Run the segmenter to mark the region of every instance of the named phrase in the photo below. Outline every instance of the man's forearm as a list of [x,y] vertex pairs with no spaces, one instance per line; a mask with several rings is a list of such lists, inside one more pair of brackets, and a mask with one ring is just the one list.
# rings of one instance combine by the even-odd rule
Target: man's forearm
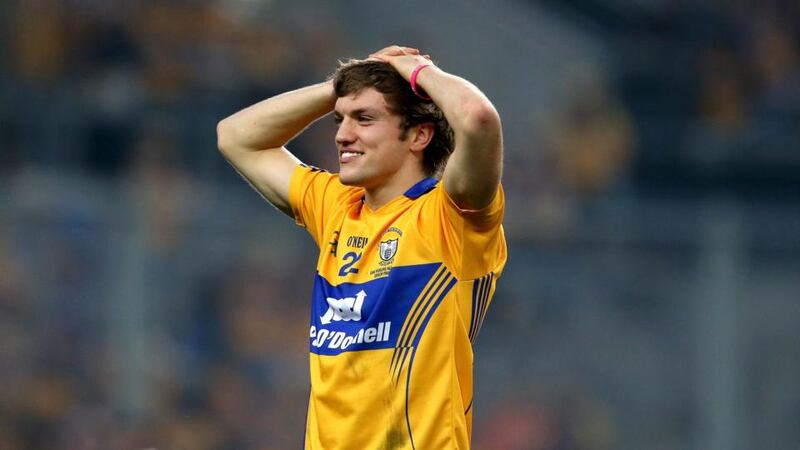
[[499,119],[496,111],[488,98],[470,82],[462,78],[443,71],[436,66],[424,68],[419,74],[417,80],[418,85],[424,87],[433,100],[442,110],[451,126],[456,134],[484,133],[499,131]]
[[[418,88],[424,89],[442,111],[456,134],[461,135],[499,131],[499,117],[491,102],[481,91],[470,82],[458,76],[446,72],[432,64],[418,71],[415,82]],[[400,74],[406,79],[410,79],[412,72],[420,63],[411,59],[397,59],[391,61]]]
[[221,121],[218,126],[219,148],[224,151],[255,151],[276,148],[283,146],[313,122],[332,110],[336,100],[331,81],[321,83],[285,93],[265,100],[242,110]]

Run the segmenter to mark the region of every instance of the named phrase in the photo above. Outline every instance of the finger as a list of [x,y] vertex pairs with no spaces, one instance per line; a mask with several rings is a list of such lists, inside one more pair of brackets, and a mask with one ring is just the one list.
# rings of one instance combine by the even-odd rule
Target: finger
[[375,53],[377,54],[392,55],[400,55],[404,53],[403,49],[401,47],[396,45],[392,45],[384,48]]
[[382,54],[378,53],[374,53],[374,54],[369,55],[368,60],[377,61],[388,62],[388,58],[387,55]]
[[382,54],[394,56],[399,56],[407,54],[417,55],[419,54],[419,50],[415,48],[396,45],[391,45],[380,50],[375,54]]

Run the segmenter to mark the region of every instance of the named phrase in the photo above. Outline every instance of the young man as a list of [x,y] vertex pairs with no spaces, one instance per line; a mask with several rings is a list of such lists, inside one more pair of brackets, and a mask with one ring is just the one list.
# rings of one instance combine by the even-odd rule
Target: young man
[[[310,335],[310,365],[311,387],[305,441],[305,449],[469,449],[472,423],[472,344],[480,328],[507,256],[502,225],[504,198],[500,182],[502,166],[502,136],[499,116],[490,101],[470,82],[441,70],[414,48],[390,46],[370,56],[369,60],[348,62],[338,69],[332,80],[270,98],[232,115],[218,124],[219,147],[226,158],[267,200],[307,229],[320,248],[312,299]],[[302,164],[283,147],[311,123],[332,110],[338,126],[335,141],[341,167],[338,176]]]

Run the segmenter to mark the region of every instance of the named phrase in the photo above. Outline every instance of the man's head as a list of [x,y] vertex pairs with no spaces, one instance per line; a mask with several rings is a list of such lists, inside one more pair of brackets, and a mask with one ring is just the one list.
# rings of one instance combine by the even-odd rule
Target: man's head
[[422,168],[428,176],[440,175],[453,149],[453,132],[443,113],[435,103],[421,99],[414,94],[409,84],[392,66],[385,62],[368,60],[354,60],[342,64],[333,75],[334,90],[338,98],[358,96],[366,90],[374,90],[381,94],[383,103],[388,111],[395,116],[398,123],[398,139],[404,141],[409,138],[408,134],[421,126],[427,128],[431,136],[422,153]]

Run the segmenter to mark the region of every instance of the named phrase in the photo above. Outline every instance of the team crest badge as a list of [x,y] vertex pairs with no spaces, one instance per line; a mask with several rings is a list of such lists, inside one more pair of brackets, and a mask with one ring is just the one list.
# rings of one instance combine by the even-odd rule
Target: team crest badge
[[384,261],[388,261],[393,259],[397,251],[398,243],[399,239],[393,239],[389,240],[380,242],[379,250],[380,258]]
[[380,259],[381,259],[380,264],[384,266],[392,264],[398,250],[400,238],[403,234],[401,230],[395,227],[390,227],[383,235],[379,244],[378,250]]

